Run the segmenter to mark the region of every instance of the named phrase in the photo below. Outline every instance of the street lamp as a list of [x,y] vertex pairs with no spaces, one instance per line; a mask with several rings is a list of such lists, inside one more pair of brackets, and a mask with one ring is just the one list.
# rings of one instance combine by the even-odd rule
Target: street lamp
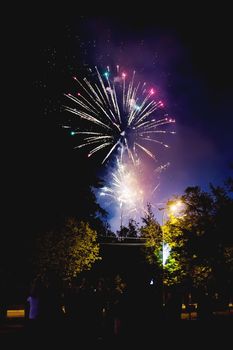
[[170,203],[169,209],[170,211],[173,215],[181,208],[182,204],[183,204],[181,200],[177,200],[177,201],[171,204]]
[[[183,203],[181,200],[176,200],[178,201],[173,202],[166,207],[158,208],[159,210],[163,210],[162,219],[162,226],[164,226],[165,222],[165,215],[166,213],[171,214],[174,216],[181,208]],[[163,228],[162,230],[162,249],[163,267],[165,264],[170,252],[170,248],[169,245],[164,242]]]
[[165,305],[165,301],[166,297],[165,298],[164,283],[164,267],[168,258],[169,257],[171,248],[170,247],[167,243],[164,242],[164,234],[163,227],[165,223],[165,214],[172,216],[176,216],[176,214],[181,208],[183,204],[184,203],[180,200],[177,200],[173,202],[167,204],[167,206],[160,208],[157,209],[162,210],[163,210],[162,217],[162,267],[163,265],[162,274],[162,295],[163,305]]

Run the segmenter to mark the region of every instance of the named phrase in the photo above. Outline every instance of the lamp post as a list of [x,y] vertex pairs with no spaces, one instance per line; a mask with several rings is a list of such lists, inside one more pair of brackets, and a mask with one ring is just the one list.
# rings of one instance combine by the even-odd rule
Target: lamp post
[[121,203],[120,210],[121,208],[120,217],[120,230],[122,230],[123,226],[123,203]]
[[[178,200],[170,204],[166,207],[158,208],[159,210],[163,210],[162,217],[162,226],[164,226],[165,222],[165,214],[166,212],[171,214],[174,216],[176,212],[180,209],[183,203],[181,200]],[[163,262],[163,266],[165,265],[167,257],[165,257],[165,251],[169,250],[165,247],[163,231],[163,228],[162,231],[162,250]],[[169,251],[168,252],[169,254]]]
[[157,209],[162,210],[163,210],[162,217],[162,267],[163,265],[162,274],[162,293],[163,305],[165,305],[164,285],[164,267],[166,263],[166,261],[169,255],[170,249],[169,245],[164,242],[164,236],[163,227],[165,223],[165,214],[167,213],[174,216],[177,211],[179,211],[182,205],[183,204],[181,200],[178,200],[164,207],[160,208]]
[[[161,207],[163,208],[157,208],[161,211],[163,211],[162,214],[162,221],[161,219],[162,223],[162,228],[164,225],[164,219],[165,215],[166,207]],[[162,258],[163,260],[164,248],[164,243],[163,228],[162,230]]]

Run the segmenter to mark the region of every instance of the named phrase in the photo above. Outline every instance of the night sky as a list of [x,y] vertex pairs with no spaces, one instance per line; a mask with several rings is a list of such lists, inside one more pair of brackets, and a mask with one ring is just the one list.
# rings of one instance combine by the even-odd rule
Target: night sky
[[175,194],[182,194],[186,187],[198,185],[207,190],[209,182],[221,185],[226,177],[231,175],[230,164],[233,160],[232,153],[233,146],[232,81],[232,51],[231,24],[228,17],[217,11],[213,13],[199,13],[200,17],[188,15],[157,13],[150,17],[137,15],[95,16],[74,16],[70,17],[42,15],[20,16],[15,22],[7,44],[7,95],[3,104],[7,106],[4,118],[9,126],[4,130],[4,168],[6,176],[3,185],[6,194],[3,198],[6,211],[5,217],[9,233],[32,232],[48,226],[62,213],[75,213],[79,199],[79,191],[83,184],[93,182],[95,175],[104,172],[98,157],[88,158],[82,153],[73,150],[74,140],[60,126],[64,116],[60,106],[66,103],[63,94],[74,88],[72,76],[84,71],[89,66],[97,65],[102,67],[118,64],[131,71],[135,69],[139,76],[157,86],[169,112],[176,120],[175,129],[176,135],[165,140],[172,146],[166,153],[161,152],[162,161],[170,161],[170,166],[161,175],[159,188],[156,194],[157,202],[163,202]]

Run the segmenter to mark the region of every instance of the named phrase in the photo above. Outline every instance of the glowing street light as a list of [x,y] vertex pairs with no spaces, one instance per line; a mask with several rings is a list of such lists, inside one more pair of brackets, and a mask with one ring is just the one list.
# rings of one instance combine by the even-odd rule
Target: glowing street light
[[169,207],[169,211],[173,213],[174,214],[181,208],[182,204],[183,204],[181,200],[180,200],[176,201],[177,202],[171,204]]
[[162,221],[162,226],[164,225],[165,221],[165,215],[166,213],[174,215],[180,210],[183,204],[184,203],[180,200],[178,200],[176,201],[171,203],[167,205],[167,207],[158,208],[159,210],[163,210]]

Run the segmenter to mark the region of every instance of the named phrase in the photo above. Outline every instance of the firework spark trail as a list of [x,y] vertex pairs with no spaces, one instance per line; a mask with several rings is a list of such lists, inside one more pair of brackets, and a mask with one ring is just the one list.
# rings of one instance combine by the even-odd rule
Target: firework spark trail
[[[79,120],[73,120],[73,124],[79,125],[81,120],[88,123],[83,131],[79,131],[78,127],[74,127],[75,131],[72,131],[71,135],[78,135],[82,136],[78,146],[74,148],[89,147],[88,157],[103,149],[108,148],[107,152],[102,162],[103,164],[119,146],[128,156],[128,158],[135,164],[141,151],[155,160],[155,155],[148,147],[147,141],[157,143],[167,148],[168,145],[156,139],[156,135],[169,133],[173,134],[176,133],[159,128],[165,125],[176,121],[168,117],[163,111],[163,102],[154,98],[155,92],[153,88],[147,88],[146,83],[135,82],[136,71],[133,71],[132,78],[127,79],[127,74],[119,71],[121,67],[117,66],[117,76],[111,78],[111,72],[109,66],[102,75],[96,66],[94,74],[95,79],[90,81],[85,77],[81,80],[75,77],[73,78],[79,85],[82,91],[75,96],[71,94],[64,95],[77,105],[74,107],[64,106],[65,110],[73,114]],[[69,128],[65,124],[63,128]]]
[[134,211],[138,212],[144,208],[144,193],[143,191],[137,175],[139,169],[134,166],[124,163],[124,165],[118,157],[117,160],[117,166],[115,171],[111,172],[111,181],[110,186],[105,186],[101,189],[100,196],[105,196],[109,197],[119,204],[120,208],[124,207],[126,213],[128,214]]
[[[159,182],[154,187],[155,178],[158,181],[160,173],[166,169],[169,165],[169,163],[157,167],[152,173],[148,173],[147,169],[140,162],[134,165],[131,161],[126,162],[121,159],[123,150],[116,159],[116,163],[113,168],[113,169],[108,172],[108,178],[105,178],[105,186],[102,187],[98,194],[100,201],[104,196],[104,205],[106,208],[114,203],[115,203],[120,210],[120,217],[128,220],[132,219],[140,221],[146,211],[147,203],[153,201],[153,197],[160,184]],[[147,181],[150,177],[151,181]]]

